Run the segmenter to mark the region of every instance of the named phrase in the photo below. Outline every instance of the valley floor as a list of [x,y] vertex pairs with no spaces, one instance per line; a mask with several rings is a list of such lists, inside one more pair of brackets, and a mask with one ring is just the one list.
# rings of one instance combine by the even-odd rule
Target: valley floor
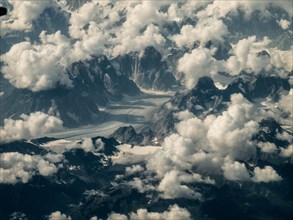
[[121,101],[117,102],[113,102],[109,104],[106,108],[100,108],[100,111],[104,114],[103,118],[99,124],[83,126],[77,128],[71,129],[65,129],[61,131],[49,134],[48,137],[77,139],[90,137],[101,136],[108,136],[114,132],[118,128],[122,126],[127,126],[131,125],[138,131],[148,124],[154,123],[155,119],[154,114],[158,108],[165,102],[169,100],[174,94],[174,92],[163,92],[145,91],[142,95],[134,97],[124,97]]

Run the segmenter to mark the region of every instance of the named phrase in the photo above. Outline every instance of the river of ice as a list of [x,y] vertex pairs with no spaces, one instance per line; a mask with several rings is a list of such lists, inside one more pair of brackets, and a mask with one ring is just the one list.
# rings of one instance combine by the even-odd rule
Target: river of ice
[[117,102],[113,102],[109,104],[106,108],[100,108],[100,111],[106,113],[103,119],[100,123],[93,125],[82,126],[77,128],[71,129],[67,129],[46,135],[50,137],[72,139],[78,139],[91,137],[102,136],[106,137],[113,133],[116,129],[122,126],[127,126],[132,125],[138,132],[144,127],[149,124],[154,123],[155,119],[154,115],[160,106],[171,98],[174,92],[165,92],[145,91],[142,95],[134,97],[124,97],[121,101]]

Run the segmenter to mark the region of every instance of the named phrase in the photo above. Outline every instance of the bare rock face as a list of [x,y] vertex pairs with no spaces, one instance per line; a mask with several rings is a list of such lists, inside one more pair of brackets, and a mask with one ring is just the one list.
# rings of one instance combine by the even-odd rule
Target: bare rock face
[[141,87],[146,89],[163,90],[163,91],[170,90],[175,86],[179,84],[178,83],[172,73],[168,68],[167,62],[163,60],[162,56],[159,51],[157,51],[154,47],[150,46],[145,48],[144,52],[140,56],[137,52],[128,54],[122,56],[116,57],[113,61],[121,73],[122,74],[127,76],[131,78]]

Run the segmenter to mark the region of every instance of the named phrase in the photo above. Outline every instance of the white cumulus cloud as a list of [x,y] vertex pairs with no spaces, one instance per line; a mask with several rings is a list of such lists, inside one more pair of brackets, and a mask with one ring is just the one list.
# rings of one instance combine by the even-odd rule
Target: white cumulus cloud
[[44,0],[26,1],[22,1],[8,0],[9,4],[12,6],[12,10],[7,14],[7,17],[5,16],[3,23],[1,21],[1,32],[3,31],[4,33],[8,31],[17,30],[31,30],[33,21],[38,18],[45,9],[51,6],[53,6],[53,2],[50,0],[42,1]]
[[277,181],[281,181],[282,179],[282,177],[270,166],[266,166],[262,169],[258,167],[255,167],[254,170],[254,174],[253,181],[256,182],[263,182],[265,183]]
[[190,25],[184,25],[181,29],[180,34],[175,35],[170,37],[176,44],[179,48],[182,48],[183,46],[192,47],[195,42],[199,42],[202,46],[203,45],[209,41],[223,41],[223,38],[228,32],[227,26],[224,24],[222,20],[218,20],[213,18],[207,18],[209,19],[199,20],[201,21],[194,26]]
[[246,181],[250,180],[250,177],[248,172],[244,164],[236,161],[232,163],[231,162],[225,163],[224,164],[222,167],[223,170],[223,174],[225,178],[231,181]]
[[52,212],[48,217],[48,220],[71,220],[71,217],[66,215],[67,214],[64,214],[59,211],[54,211],[56,212]]
[[35,175],[49,176],[57,172],[57,169],[55,165],[47,160],[46,160],[40,156],[33,156],[16,152],[12,152],[8,153],[4,153],[0,154],[1,159],[0,164],[0,183],[9,184],[15,184],[19,182],[26,183]]
[[277,21],[281,28],[285,30],[289,28],[290,24],[290,22],[289,21],[284,19],[281,19]]
[[0,132],[1,142],[10,142],[15,140],[26,139],[37,137],[44,135],[50,132],[62,129],[63,122],[58,118],[54,116],[51,116],[41,112],[35,112],[28,115],[22,114],[19,120],[8,119],[4,119],[4,126],[0,128]]
[[1,56],[1,58],[4,63],[1,69],[5,77],[17,88],[25,88],[34,91],[47,90],[55,87],[59,84],[68,87],[72,87],[72,83],[68,75],[65,74],[64,67],[68,65],[69,60],[67,54],[70,49],[70,45],[67,39],[59,31],[54,34],[48,36],[44,31],[40,35],[41,44],[33,44],[29,42],[23,42],[13,45],[7,53]]
[[281,148],[280,156],[285,157],[292,157],[293,155],[293,144],[291,144],[286,148]]
[[202,47],[200,47],[195,49],[190,53],[185,53],[178,61],[178,66],[177,68],[179,72],[183,72],[184,76],[185,76],[186,86],[188,89],[192,89],[196,84],[199,78],[203,76],[212,76],[216,75],[221,68],[220,62],[216,60],[213,56],[216,50],[215,48],[210,50],[206,48]]
[[169,206],[168,210],[167,210],[163,212],[150,212],[146,209],[139,209],[135,212],[133,212],[129,214],[129,218],[125,215],[114,213],[109,216],[107,220],[139,220],[154,219],[167,220],[176,219],[185,220],[189,220],[191,219],[191,215],[187,209],[179,207],[176,203],[175,205]]

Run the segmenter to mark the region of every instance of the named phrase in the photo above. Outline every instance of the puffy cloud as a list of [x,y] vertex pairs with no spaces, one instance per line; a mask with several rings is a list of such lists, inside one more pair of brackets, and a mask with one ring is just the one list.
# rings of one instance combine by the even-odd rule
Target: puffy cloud
[[145,193],[147,191],[154,190],[154,187],[146,182],[148,181],[146,180],[142,180],[139,178],[134,178],[133,180],[128,182],[127,184],[138,190],[138,192],[143,193]]
[[258,142],[258,147],[260,148],[262,152],[267,153],[274,153],[277,149],[276,145],[274,143],[266,142],[260,142],[259,144]]
[[92,55],[104,54],[105,50],[105,44],[107,44],[107,41],[109,37],[107,33],[108,32],[103,32],[103,31],[97,24],[92,22],[93,23],[90,23],[87,31],[86,31],[81,39],[76,41],[72,46],[71,52],[70,56],[71,62],[82,60],[90,59]]
[[280,100],[279,101],[278,106],[286,112],[293,117],[293,89],[291,89],[288,94],[284,94],[282,95]]
[[281,148],[280,156],[283,157],[292,157],[293,155],[293,144],[290,145],[286,148]]
[[254,182],[263,182],[265,183],[277,181],[281,181],[282,179],[282,177],[278,175],[278,173],[270,166],[266,166],[262,169],[258,167],[255,167],[254,170],[254,174],[253,178],[252,178]]
[[213,120],[209,126],[207,134],[207,138],[212,151],[218,152],[224,155],[228,153],[231,157],[236,158],[243,159],[254,152],[254,148],[253,144],[250,140],[253,134],[257,132],[258,127],[258,123],[253,120],[256,115],[256,111],[252,104],[248,101],[240,94],[232,94],[231,97],[231,104],[227,110]]
[[176,219],[187,220],[191,219],[191,215],[186,208],[181,208],[177,205],[172,205],[174,206],[170,206],[168,210],[161,213],[155,212],[148,212],[148,210],[146,209],[138,209],[136,213],[131,213],[130,215],[130,219],[142,220],[145,219],[163,219],[161,220]]
[[44,31],[40,35],[41,44],[32,44],[29,42],[23,42],[13,45],[9,51],[0,57],[4,63],[2,70],[5,78],[9,80],[12,84],[18,88],[25,88],[34,91],[47,90],[55,87],[59,84],[68,87],[72,87],[72,83],[67,74],[65,74],[64,67],[68,65],[69,60],[67,54],[70,49],[70,45],[67,39],[59,31],[54,34],[46,35]]
[[32,22],[39,17],[44,10],[45,9],[53,5],[53,3],[51,0],[45,1],[40,0],[32,1],[22,1],[8,0],[9,3],[12,7],[12,9],[8,14],[3,23],[1,21],[1,32],[3,31],[4,33],[8,31],[15,30],[30,30],[32,27]]
[[139,209],[135,212],[130,213],[129,218],[125,215],[114,213],[109,216],[107,220],[141,220],[154,219],[167,220],[172,219],[189,220],[191,219],[191,215],[187,209],[179,207],[176,203],[175,205],[169,206],[168,210],[167,210],[163,212],[150,212],[146,209]]
[[75,44],[74,54],[80,52],[80,56],[90,55],[100,53],[116,55],[123,54],[133,51],[139,51],[147,46],[161,47],[165,43],[165,39],[160,33],[160,27],[165,21],[167,16],[159,10],[162,5],[166,4],[166,3],[154,1],[120,2],[116,2],[112,4],[108,1],[93,1],[84,4],[79,10],[75,11],[71,14],[69,32],[72,37],[78,40]]
[[193,144],[191,139],[185,137],[179,136],[181,135],[175,133],[165,138],[163,144],[163,149],[155,153],[148,161],[147,165],[147,169],[151,171],[155,171],[159,177],[164,177],[165,175],[173,170],[188,170],[192,169],[193,163],[196,163],[195,158],[198,152],[200,153],[199,148],[197,148],[195,144]]
[[98,139],[94,142],[93,141],[91,138],[84,138],[81,143],[79,141],[78,143],[74,142],[69,143],[66,149],[67,150],[77,148],[83,149],[86,152],[90,152],[99,153],[104,150],[105,143],[104,145],[104,143],[100,138]]
[[62,154],[48,153],[45,155],[44,154],[44,159],[45,159],[51,163],[58,163],[62,161],[64,157]]
[[201,9],[205,8],[209,3],[209,1],[185,1],[175,2],[173,1],[168,8],[168,18],[177,22],[181,22],[185,19],[183,18],[188,18],[196,20],[196,13]]
[[233,45],[233,54],[227,61],[227,66],[228,72],[232,75],[238,75],[241,71],[245,70],[245,71],[258,73],[262,70],[265,69],[269,69],[271,68],[270,63],[270,58],[267,56],[258,56],[258,52],[259,52],[265,48],[270,42],[269,38],[264,38],[262,42],[257,42],[256,37],[257,36],[252,36],[245,39],[240,40],[236,45]]
[[232,164],[230,160],[230,162],[226,163],[222,166],[223,172],[224,177],[229,180],[232,181],[246,181],[250,180],[250,176],[245,166],[245,164],[234,161]]
[[140,30],[149,25],[153,23],[162,24],[165,19],[166,19],[166,15],[159,10],[162,5],[168,4],[168,3],[161,1],[142,1],[137,4],[133,5],[133,7],[127,7],[126,21],[123,23],[121,32],[121,36],[136,36],[140,31]]
[[[293,67],[293,53],[292,55],[293,46],[290,46],[292,47],[288,50],[285,50],[285,51],[274,48],[268,48],[268,51],[270,55],[270,59],[271,65],[272,65],[277,68],[280,73],[279,74],[281,77],[282,75],[287,76],[286,72],[288,72],[292,71]],[[285,73],[282,72],[285,71]]]
[[127,11],[129,3],[125,2],[116,2],[113,4],[109,1],[91,1],[84,4],[77,10],[71,13],[70,24],[69,29],[69,33],[72,38],[76,40],[73,44],[72,59],[75,61],[82,59],[88,59],[91,55],[95,55],[100,54],[109,55],[113,47],[121,41],[117,40],[115,43],[115,36],[119,31],[122,27],[116,28],[114,23],[119,23],[120,19],[120,13],[125,10]]
[[171,171],[167,173],[166,173],[164,177],[161,181],[158,187],[159,191],[163,192],[163,193],[162,197],[167,199],[178,198],[199,199],[201,198],[201,194],[195,191],[186,185],[183,184],[186,183],[184,184],[193,183],[200,183],[202,182],[208,184],[214,184],[214,181],[209,178],[203,179],[200,174],[186,174],[182,172],[174,170]]
[[148,46],[153,46],[159,49],[163,46],[165,42],[165,38],[160,34],[160,30],[159,27],[153,24],[151,24],[147,26],[145,31],[140,35],[133,36],[129,35],[126,36],[121,39],[118,38],[121,43],[122,44],[119,44],[113,48],[113,53],[114,57],[116,55],[128,53],[134,51],[140,51],[143,49]]
[[[253,73],[257,74],[264,70],[268,71],[274,67],[279,69],[280,73],[277,74],[281,75],[284,74],[281,70],[283,69],[288,72],[292,70],[293,66],[292,62],[292,54],[291,50],[286,51],[282,51],[275,48],[270,47],[271,40],[266,37],[264,37],[261,41],[257,41],[256,36],[251,36],[244,39],[239,40],[237,44],[233,45],[232,55],[228,59],[225,64],[225,68],[227,72],[231,75],[240,75],[241,71],[245,71],[249,73]],[[266,51],[269,55],[258,55],[262,51]]]
[[99,17],[99,2],[95,1],[91,1],[84,4],[77,10],[71,13],[70,22],[69,32],[71,36],[72,37],[77,39],[82,37],[86,32],[84,28],[89,22],[94,21],[98,21]]
[[290,2],[291,1],[247,1],[236,0],[232,1],[212,1],[205,9],[200,11],[197,15],[199,18],[203,18],[213,16],[218,18],[222,18],[227,16],[229,14],[233,14],[237,13],[237,10],[240,10],[244,12],[247,19],[249,19],[251,14],[256,11],[259,11],[264,17],[271,16],[272,16],[270,12],[267,10],[271,7],[277,7],[282,9],[286,12],[287,12],[289,16],[292,16],[292,12],[290,9],[292,6]]
[[26,139],[37,137],[44,135],[47,133],[61,129],[63,122],[58,118],[54,116],[51,116],[41,112],[35,112],[28,115],[22,114],[19,120],[8,119],[4,119],[4,126],[0,128],[0,132],[1,142],[10,142],[15,140]]
[[48,217],[48,220],[71,220],[71,217],[69,216],[65,216],[67,215],[63,214],[59,211],[54,211],[56,212],[52,212]]
[[[165,152],[169,153],[169,154],[174,156],[173,158],[175,159],[180,158],[184,158],[196,152],[197,150],[194,146],[192,140],[188,138],[185,138],[177,134],[173,134],[165,138],[163,145]],[[176,147],[179,146],[181,147]]]
[[115,31],[115,37],[110,41],[114,45],[113,52],[112,52],[114,56],[127,53],[133,51],[139,51],[143,49],[148,46],[153,46],[159,49],[165,44],[165,39],[160,32],[160,27],[166,22],[167,16],[166,14],[160,11],[161,5],[168,5],[169,3],[162,1],[143,1],[134,3],[135,2],[129,3],[125,8],[126,12],[125,19],[126,19],[122,26]]
[[81,146],[81,148],[85,150],[83,151],[89,152],[94,150],[94,146],[93,142],[91,138],[86,138],[82,141]]
[[283,133],[277,133],[276,138],[277,136],[277,139],[281,140],[285,140],[289,142],[293,141],[292,140],[292,135],[289,133],[285,131],[281,132]]
[[126,167],[125,173],[128,175],[130,175],[144,171],[144,168],[142,166],[138,165],[134,165],[130,167]]
[[194,144],[195,143],[197,145],[204,146],[208,141],[205,137],[208,129],[206,125],[205,126],[205,122],[199,119],[192,114],[190,113],[193,117],[182,120],[182,115],[187,113],[185,112],[180,112],[179,114],[178,112],[179,120],[181,117],[181,121],[176,125],[176,129],[181,136],[186,138],[190,138]]
[[224,24],[222,20],[218,20],[213,18],[207,18],[209,19],[200,20],[194,27],[191,25],[184,25],[181,29],[180,34],[175,35],[170,37],[176,44],[179,48],[182,48],[183,46],[192,47],[194,43],[194,42],[198,41],[203,45],[209,41],[223,41],[223,38],[228,32],[227,26]]
[[98,138],[95,142],[95,145],[96,151],[101,152],[99,151],[104,151],[105,147],[105,146],[104,142],[100,139],[102,138]]
[[277,21],[277,22],[281,28],[285,30],[289,28],[290,24],[290,22],[289,21],[284,19],[281,19]]
[[201,47],[194,49],[191,53],[187,53],[182,57],[178,60],[178,68],[177,66],[178,71],[182,72],[184,73],[186,86],[188,89],[192,89],[196,84],[199,78],[203,76],[212,76],[216,75],[220,68],[220,62],[216,60],[213,56],[216,50],[215,48],[210,50],[206,48],[202,47]]
[[57,172],[56,166],[52,163],[39,156],[33,156],[16,152],[12,152],[8,153],[3,153],[0,155],[1,159],[0,164],[0,183],[11,184],[15,184],[18,182],[26,183],[35,175],[49,176]]
[[244,164],[237,161],[241,159],[245,161],[256,153],[256,144],[251,139],[253,135],[257,133],[259,127],[257,120],[262,117],[262,113],[257,111],[252,103],[247,100],[240,94],[233,94],[231,97],[231,103],[227,110],[217,116],[211,115],[201,119],[186,111],[175,114],[180,121],[175,125],[177,133],[172,134],[165,138],[162,144],[163,149],[155,153],[147,162],[147,170],[156,173],[158,178],[161,180],[157,190],[161,192],[163,198],[175,198],[179,197],[192,198],[200,198],[200,194],[196,192],[187,185],[197,183],[214,184],[215,182],[208,175],[222,175],[227,179],[231,181],[251,181],[251,178]]
[[128,220],[128,217],[126,215],[115,213],[111,214],[107,219],[108,220]]
[[[232,45],[231,56],[226,60],[217,60],[213,57],[217,49],[217,48],[208,49],[201,46],[192,50],[190,53],[185,53],[178,61],[177,71],[183,72],[187,89],[192,89],[196,84],[199,78],[203,76],[209,76],[216,80],[220,79],[218,73],[221,72],[225,72],[232,76],[238,75],[245,71],[252,74],[258,74],[263,71],[275,70],[275,73],[282,77],[287,77],[289,72],[293,69],[292,45],[291,50],[283,51],[270,47],[271,41],[269,38],[265,37],[261,40],[257,40],[256,36],[252,36],[239,40],[237,43]],[[187,44],[183,38],[176,38],[177,42],[181,46]],[[190,40],[190,37],[186,29],[186,39]],[[262,54],[263,51],[267,52],[268,54]],[[190,28],[190,26],[185,26]]]

